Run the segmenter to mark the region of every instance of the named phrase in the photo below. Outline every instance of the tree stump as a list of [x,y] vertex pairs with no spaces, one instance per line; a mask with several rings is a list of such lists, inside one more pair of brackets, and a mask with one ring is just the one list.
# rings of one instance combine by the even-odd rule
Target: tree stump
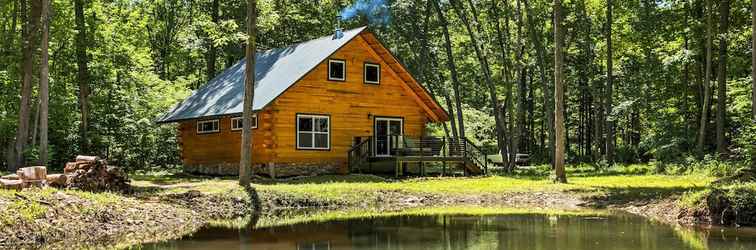
[[42,166],[34,166],[30,167],[20,168],[17,173],[19,180],[26,184],[24,186],[35,186],[40,187],[46,185],[47,175],[47,171],[46,167]]
[[19,180],[14,180],[0,179],[0,188],[7,189],[11,189],[20,190],[24,188],[25,186],[23,181]]

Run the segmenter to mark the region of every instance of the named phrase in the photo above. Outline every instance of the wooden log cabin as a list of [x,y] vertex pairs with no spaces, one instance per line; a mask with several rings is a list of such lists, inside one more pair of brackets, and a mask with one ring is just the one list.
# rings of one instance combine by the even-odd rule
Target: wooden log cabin
[[[396,136],[420,137],[425,135],[426,124],[448,121],[448,115],[427,91],[365,26],[282,48],[256,53],[253,140],[253,164],[256,172],[279,176],[305,175],[347,172],[350,149],[369,138],[376,138],[370,141],[371,156],[391,157],[394,152],[388,146],[396,143]],[[186,172],[219,175],[237,175],[240,151],[244,75],[245,61],[241,59],[158,119],[158,123],[178,123],[182,160]]]

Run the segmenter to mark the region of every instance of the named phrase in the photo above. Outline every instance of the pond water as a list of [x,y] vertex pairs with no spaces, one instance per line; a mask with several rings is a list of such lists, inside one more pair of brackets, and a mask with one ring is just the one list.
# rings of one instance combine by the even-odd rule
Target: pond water
[[144,249],[268,249],[286,250],[369,249],[560,249],[570,250],[591,249],[626,249],[630,250],[653,249],[756,249],[756,230],[746,228],[682,229],[651,222],[638,216],[618,214],[603,216],[507,215],[485,216],[451,215],[421,216],[399,216],[375,218],[335,220],[326,222],[312,222],[290,225],[259,228],[248,226],[240,229],[219,227],[207,227],[190,236],[171,241],[136,247]]

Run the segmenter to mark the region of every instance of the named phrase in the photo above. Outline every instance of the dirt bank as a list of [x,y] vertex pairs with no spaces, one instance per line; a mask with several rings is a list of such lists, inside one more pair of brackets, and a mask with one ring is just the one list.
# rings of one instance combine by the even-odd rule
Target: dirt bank
[[[265,183],[256,185],[258,190],[242,190],[232,181],[203,180],[153,180],[150,185],[135,187],[135,192],[126,194],[94,193],[68,190],[64,191],[53,189],[28,190],[18,193],[0,190],[0,248],[70,248],[80,246],[116,247],[143,242],[151,242],[175,238],[193,232],[210,221],[248,216],[260,210],[262,214],[289,208],[325,209],[338,211],[366,209],[384,211],[394,211],[411,208],[467,206],[562,210],[599,209],[619,209],[669,223],[689,224],[701,221],[679,205],[679,196],[641,196],[647,199],[624,199],[593,189],[565,189],[543,188],[539,191],[490,191],[480,194],[467,192],[463,193],[429,192],[412,189],[393,189],[389,181],[377,180],[375,185],[361,181],[362,190],[353,189],[351,184],[341,184],[326,190],[319,184],[293,184]],[[334,195],[311,195],[317,193],[330,192]],[[482,181],[472,178],[468,181]]]

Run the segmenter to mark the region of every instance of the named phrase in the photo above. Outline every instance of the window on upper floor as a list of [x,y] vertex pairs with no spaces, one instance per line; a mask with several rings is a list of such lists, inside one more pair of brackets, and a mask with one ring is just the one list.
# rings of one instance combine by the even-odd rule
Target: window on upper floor
[[364,69],[364,83],[371,84],[380,84],[380,64],[366,63],[365,62]]
[[345,60],[333,59],[329,59],[328,64],[328,80],[335,81],[345,81],[346,75],[346,62]]

